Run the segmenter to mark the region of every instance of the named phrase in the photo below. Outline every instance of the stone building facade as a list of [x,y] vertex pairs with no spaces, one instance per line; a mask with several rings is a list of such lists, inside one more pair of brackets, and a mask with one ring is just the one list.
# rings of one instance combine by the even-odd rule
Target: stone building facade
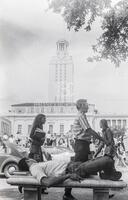
[[[72,130],[73,121],[77,114],[75,103],[30,103],[27,103],[23,104],[18,104],[12,105],[12,108],[10,112],[6,117],[10,120],[12,125],[12,129],[11,131],[14,136],[18,133],[17,132],[25,136],[29,136],[30,131],[32,123],[34,119],[37,114],[42,113],[46,115],[47,119],[44,128],[46,132],[55,133],[58,135],[62,135],[66,133],[70,130]],[[88,119],[91,125],[93,126],[93,121],[95,114],[95,105],[93,104],[89,104]]]
[[55,56],[53,56],[50,62],[49,67],[49,102],[73,102],[74,92],[74,67],[73,63],[72,56],[69,55],[68,50],[69,43],[65,40],[58,40],[56,44],[57,46],[57,51]]
[[11,135],[11,122],[8,118],[7,120],[7,117],[3,116],[0,116],[0,137],[1,137],[5,134],[9,136]]
[[[9,122],[11,128],[10,133],[11,134],[15,137],[17,137],[17,133],[18,133],[20,137],[24,139],[29,136],[32,124],[34,119],[37,114],[41,113],[45,114],[47,119],[45,124],[44,129],[46,133],[50,133],[52,135],[54,132],[59,137],[66,135],[70,132],[71,134],[72,130],[73,124],[75,118],[77,114],[75,103],[26,103],[22,104],[16,104],[11,106],[12,108],[8,114],[3,118],[5,118],[7,122]],[[87,114],[87,117],[90,124],[93,129],[100,132],[100,128],[99,124],[101,119],[107,119],[108,123],[110,127],[115,128],[113,127],[125,128],[126,132],[126,137],[128,138],[128,130],[127,132],[128,124],[128,115],[124,115],[100,114],[96,112],[95,105],[93,104],[89,104],[89,110]],[[126,139],[128,145],[128,139],[127,140]]]

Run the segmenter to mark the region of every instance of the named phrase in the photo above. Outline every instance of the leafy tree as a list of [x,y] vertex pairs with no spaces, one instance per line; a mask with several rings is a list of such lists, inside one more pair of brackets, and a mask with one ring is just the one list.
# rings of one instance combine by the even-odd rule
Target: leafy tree
[[102,31],[103,31],[101,35],[97,40],[97,44],[93,45],[93,49],[95,53],[93,57],[89,57],[88,60],[90,62],[94,60],[100,61],[103,59],[107,59],[114,63],[117,66],[119,66],[121,62],[126,60],[128,56],[128,2],[127,0],[123,0],[117,1],[117,2],[113,7],[112,1],[110,0],[51,0],[49,6],[51,10],[52,8],[54,12],[61,14],[67,24],[67,28],[70,30],[71,29],[75,29],[73,30],[78,31],[82,28],[84,28],[86,32],[87,31],[91,31],[91,28],[94,21],[98,18],[100,18]]
[[94,46],[93,47],[94,51],[100,55],[94,58],[99,59],[106,58],[104,59],[109,59],[117,65],[115,66],[119,66],[121,61],[125,61],[127,59],[128,55],[128,2],[126,1],[121,1],[104,16],[103,22],[101,28],[103,29],[103,33],[98,40],[98,43]]

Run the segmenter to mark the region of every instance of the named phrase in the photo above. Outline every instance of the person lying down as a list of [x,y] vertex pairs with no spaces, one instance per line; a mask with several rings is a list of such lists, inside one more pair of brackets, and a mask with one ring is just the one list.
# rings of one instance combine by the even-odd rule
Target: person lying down
[[115,167],[113,170],[113,164],[112,160],[108,157],[102,156],[103,157],[99,157],[92,160],[87,161],[83,163],[79,162],[71,162],[64,160],[52,160],[44,162],[39,162],[38,164],[35,160],[27,158],[23,158],[19,161],[18,165],[20,171],[30,171],[31,175],[37,179],[42,185],[43,186],[48,187],[61,183],[65,180],[70,178],[71,179],[76,181],[80,181],[88,177],[92,174],[99,172],[105,175],[100,178],[116,181],[120,179],[122,175],[121,172],[115,170]]

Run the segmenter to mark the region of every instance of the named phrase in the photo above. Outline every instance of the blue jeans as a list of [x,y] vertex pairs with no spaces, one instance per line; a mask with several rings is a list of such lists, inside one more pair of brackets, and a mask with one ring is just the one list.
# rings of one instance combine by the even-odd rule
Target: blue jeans
[[84,178],[88,176],[89,175],[102,171],[105,171],[103,172],[107,175],[111,175],[113,172],[114,169],[115,171],[114,164],[114,160],[110,157],[106,155],[105,156],[99,157],[92,160],[87,161],[79,165],[79,166],[76,171],[76,173],[77,173],[82,177]]

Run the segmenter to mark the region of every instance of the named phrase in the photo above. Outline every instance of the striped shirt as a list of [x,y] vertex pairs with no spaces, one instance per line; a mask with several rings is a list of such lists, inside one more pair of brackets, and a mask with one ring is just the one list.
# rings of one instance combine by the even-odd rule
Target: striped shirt
[[90,128],[90,127],[89,123],[85,114],[81,113],[79,113],[78,117],[74,120],[73,131],[76,139],[86,140],[90,142],[91,138],[91,135],[85,131],[89,128]]

